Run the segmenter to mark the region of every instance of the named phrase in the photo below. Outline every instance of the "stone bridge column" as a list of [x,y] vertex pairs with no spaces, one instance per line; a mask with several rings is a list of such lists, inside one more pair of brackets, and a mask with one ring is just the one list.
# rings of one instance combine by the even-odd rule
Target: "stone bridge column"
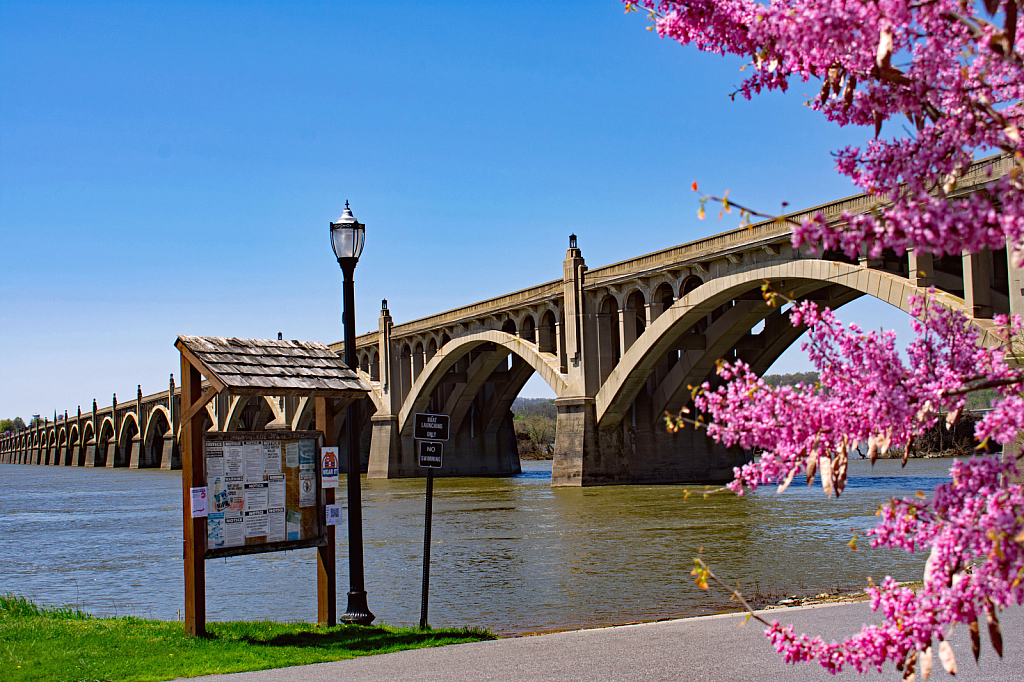
[[382,304],[379,320],[378,350],[379,354],[379,374],[381,390],[382,406],[371,418],[371,435],[369,460],[367,474],[368,478],[385,478],[394,477],[402,468],[402,451],[398,420],[401,407],[401,389],[396,387],[393,374],[397,364],[391,338],[391,330],[394,322],[385,299]]
[[129,464],[129,468],[138,469],[143,458],[142,448],[143,446],[143,434],[141,430],[131,440],[128,446],[128,452],[126,454]]
[[565,320],[566,353],[568,357],[567,391],[555,401],[557,411],[552,480],[552,486],[578,486],[592,484],[594,477],[603,466],[596,422],[595,397],[600,387],[598,330],[596,305],[583,290],[587,267],[574,235],[570,235],[570,243],[563,264],[563,288]]
[[989,319],[993,317],[993,310],[991,294],[992,278],[992,252],[987,248],[975,254],[963,254],[963,263],[964,296],[967,309],[973,318]]
[[98,444],[97,409],[97,404],[94,397],[91,416],[92,430],[92,437],[85,445],[85,461],[84,466],[88,467],[103,466],[102,459]]

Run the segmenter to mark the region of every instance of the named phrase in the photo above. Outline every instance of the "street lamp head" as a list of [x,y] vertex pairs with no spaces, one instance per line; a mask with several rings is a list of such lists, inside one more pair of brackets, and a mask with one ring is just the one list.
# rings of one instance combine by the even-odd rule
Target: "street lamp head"
[[330,228],[332,244],[336,257],[340,262],[344,259],[352,259],[352,262],[358,261],[364,245],[365,225],[358,222],[354,217],[349,206],[350,202],[346,201],[346,207],[340,218],[335,222],[330,223]]

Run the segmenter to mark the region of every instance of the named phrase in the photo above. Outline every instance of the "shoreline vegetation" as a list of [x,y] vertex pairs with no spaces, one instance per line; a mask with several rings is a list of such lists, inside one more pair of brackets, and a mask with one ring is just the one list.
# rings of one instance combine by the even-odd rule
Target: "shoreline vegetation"
[[27,682],[31,680],[137,682],[170,680],[180,677],[250,671],[340,660],[361,656],[498,638],[484,629],[425,629],[347,625],[328,627],[307,623],[281,623],[269,621],[208,622],[208,638],[187,637],[183,622],[149,620],[133,617],[97,618],[73,606],[47,607],[21,596],[9,593],[0,595],[0,678],[10,682]]
[[[970,457],[975,451],[974,426],[981,418],[979,411],[990,408],[990,401],[998,396],[993,389],[970,393],[963,413],[952,426],[945,423],[945,415],[941,415],[938,423],[918,438],[910,458],[953,457]],[[513,419],[520,460],[553,460],[557,412],[553,398],[517,398],[512,405]],[[818,372],[764,375],[765,382],[771,386],[794,385],[798,383],[813,385],[818,383]],[[893,449],[878,458],[898,459],[903,457],[902,450]],[[866,457],[866,443],[860,449],[862,457]]]

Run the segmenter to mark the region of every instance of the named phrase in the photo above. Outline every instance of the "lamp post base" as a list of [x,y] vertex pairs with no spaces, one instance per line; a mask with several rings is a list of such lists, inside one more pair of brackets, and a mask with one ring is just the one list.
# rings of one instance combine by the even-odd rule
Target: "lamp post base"
[[348,593],[348,603],[346,611],[340,618],[341,621],[351,624],[370,625],[376,617],[370,611],[367,604],[366,591]]

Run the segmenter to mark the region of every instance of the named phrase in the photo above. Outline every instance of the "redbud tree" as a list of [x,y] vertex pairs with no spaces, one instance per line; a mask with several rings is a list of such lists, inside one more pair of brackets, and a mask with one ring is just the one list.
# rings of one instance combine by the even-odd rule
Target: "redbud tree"
[[[905,679],[929,678],[935,657],[949,673],[957,670],[948,639],[957,623],[968,630],[977,658],[983,621],[994,649],[1002,655],[998,611],[1024,599],[1024,488],[1017,481],[1014,458],[985,454],[991,445],[1012,443],[1024,425],[1024,372],[1013,348],[1022,331],[1020,319],[996,316],[1003,344],[983,348],[978,330],[962,312],[939,305],[934,296],[922,295],[911,300],[916,338],[901,357],[892,332],[865,332],[854,325],[845,328],[830,311],[809,302],[795,302],[790,321],[808,328],[807,352],[820,374],[819,384],[770,387],[741,361],[719,364],[720,385],[697,387],[694,403],[711,437],[727,445],[762,449],[764,456],[740,468],[729,487],[738,494],[765,484],[789,485],[799,475],[810,483],[819,475],[827,495],[843,493],[849,450],[867,441],[871,459],[892,447],[911,452],[916,437],[935,424],[943,411],[955,420],[971,391],[995,388],[1001,398],[976,427],[979,455],[953,464],[949,479],[929,496],[894,501],[880,510],[880,524],[867,533],[873,546],[928,553],[923,583],[916,590],[888,579],[867,589],[881,621],[838,643],[795,633],[792,627],[769,622],[766,634],[788,661],[817,661],[832,673],[849,667],[862,672],[892,663]],[[944,256],[1006,248],[1016,268],[1024,255],[1024,39],[1016,33],[1023,0],[803,0],[645,0],[625,7],[649,13],[653,29],[662,37],[712,53],[737,55],[750,61],[737,94],[748,98],[767,90],[786,90],[792,81],[820,83],[820,91],[806,104],[840,126],[865,126],[867,143],[835,151],[836,169],[869,194],[887,202],[874,211],[829,222],[821,215],[794,225],[793,246],[814,250],[839,250],[850,256],[879,257],[885,248]],[[1009,156],[1012,170],[965,197],[954,193],[955,183],[978,153]],[[698,582],[714,575],[698,560]]]

